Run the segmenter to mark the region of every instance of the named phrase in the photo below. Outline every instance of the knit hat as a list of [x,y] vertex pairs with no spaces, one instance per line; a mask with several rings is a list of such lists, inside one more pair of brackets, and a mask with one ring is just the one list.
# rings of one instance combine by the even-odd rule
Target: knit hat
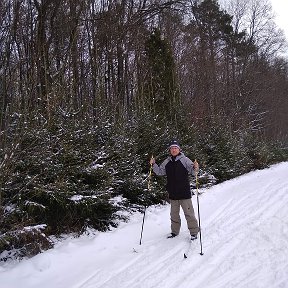
[[179,143],[175,140],[174,140],[170,142],[169,149],[173,147],[177,147],[177,148],[181,149]]

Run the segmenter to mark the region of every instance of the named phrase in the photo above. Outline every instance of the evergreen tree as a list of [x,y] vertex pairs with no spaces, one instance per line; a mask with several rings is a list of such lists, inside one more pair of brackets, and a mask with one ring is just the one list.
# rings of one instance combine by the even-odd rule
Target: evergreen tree
[[180,104],[180,94],[177,85],[175,67],[173,56],[172,52],[166,40],[162,38],[159,30],[155,29],[151,34],[149,38],[146,42],[145,50],[148,61],[148,73],[146,81],[146,93],[149,100],[149,105],[160,118],[170,119],[174,119],[176,115],[176,111]]

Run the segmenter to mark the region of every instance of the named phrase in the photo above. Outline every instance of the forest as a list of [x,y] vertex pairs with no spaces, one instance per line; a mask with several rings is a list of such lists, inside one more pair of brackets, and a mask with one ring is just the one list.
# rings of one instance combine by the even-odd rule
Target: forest
[[[131,212],[143,209],[144,205],[161,204],[166,202],[165,180],[152,175],[152,189],[147,190],[147,177],[149,170],[149,159],[153,154],[160,163],[168,154],[167,146],[171,139],[178,139],[186,156],[200,163],[199,179],[201,187],[206,187],[288,159],[288,72],[287,43],[283,31],[275,25],[269,0],[228,0],[219,2],[213,0],[3,0],[0,3],[0,261],[33,256],[53,246],[55,239],[67,234],[80,235],[92,229],[106,231],[121,221],[127,221]],[[192,189],[196,183],[191,179]]]

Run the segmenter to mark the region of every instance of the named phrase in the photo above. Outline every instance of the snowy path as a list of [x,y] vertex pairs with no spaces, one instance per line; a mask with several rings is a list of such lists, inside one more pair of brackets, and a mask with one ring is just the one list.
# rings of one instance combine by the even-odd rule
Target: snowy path
[[[169,229],[169,206],[161,207],[152,207],[147,209],[142,244],[139,245],[142,215],[136,214],[130,222],[121,224],[119,228],[107,233],[99,233],[95,236],[68,239],[53,249],[12,267],[7,264],[0,268],[0,288],[39,288],[93,288],[153,288],[233,288],[256,288],[260,287],[279,288],[288,288],[288,176],[288,162],[260,171],[256,171],[213,187],[208,191],[200,196],[200,202],[204,256],[199,256],[200,248],[199,241],[193,243],[188,259],[184,259],[183,255],[189,244],[189,236],[184,220],[180,235],[172,239],[166,239]],[[193,197],[194,207],[198,206]],[[134,247],[138,253],[133,252]]]

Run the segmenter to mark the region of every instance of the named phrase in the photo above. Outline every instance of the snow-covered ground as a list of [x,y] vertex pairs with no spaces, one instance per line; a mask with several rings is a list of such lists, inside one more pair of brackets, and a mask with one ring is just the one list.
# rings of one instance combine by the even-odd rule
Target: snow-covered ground
[[[143,215],[136,213],[129,223],[123,223],[117,228],[109,232],[72,239],[70,238],[58,244],[55,248],[20,263],[2,263],[0,267],[0,288],[125,288],[177,288],[230,288],[235,287],[256,288],[261,287],[265,288],[288,287],[288,163],[285,162],[264,170],[253,172],[215,186],[199,196],[202,230],[203,249],[204,255],[200,255],[200,241],[193,242],[186,260],[183,256],[189,246],[189,236],[184,216],[180,235],[172,239],[165,239],[170,231],[169,206],[147,208],[142,243],[139,245],[140,235]],[[196,215],[197,211],[196,196],[193,200]]]

